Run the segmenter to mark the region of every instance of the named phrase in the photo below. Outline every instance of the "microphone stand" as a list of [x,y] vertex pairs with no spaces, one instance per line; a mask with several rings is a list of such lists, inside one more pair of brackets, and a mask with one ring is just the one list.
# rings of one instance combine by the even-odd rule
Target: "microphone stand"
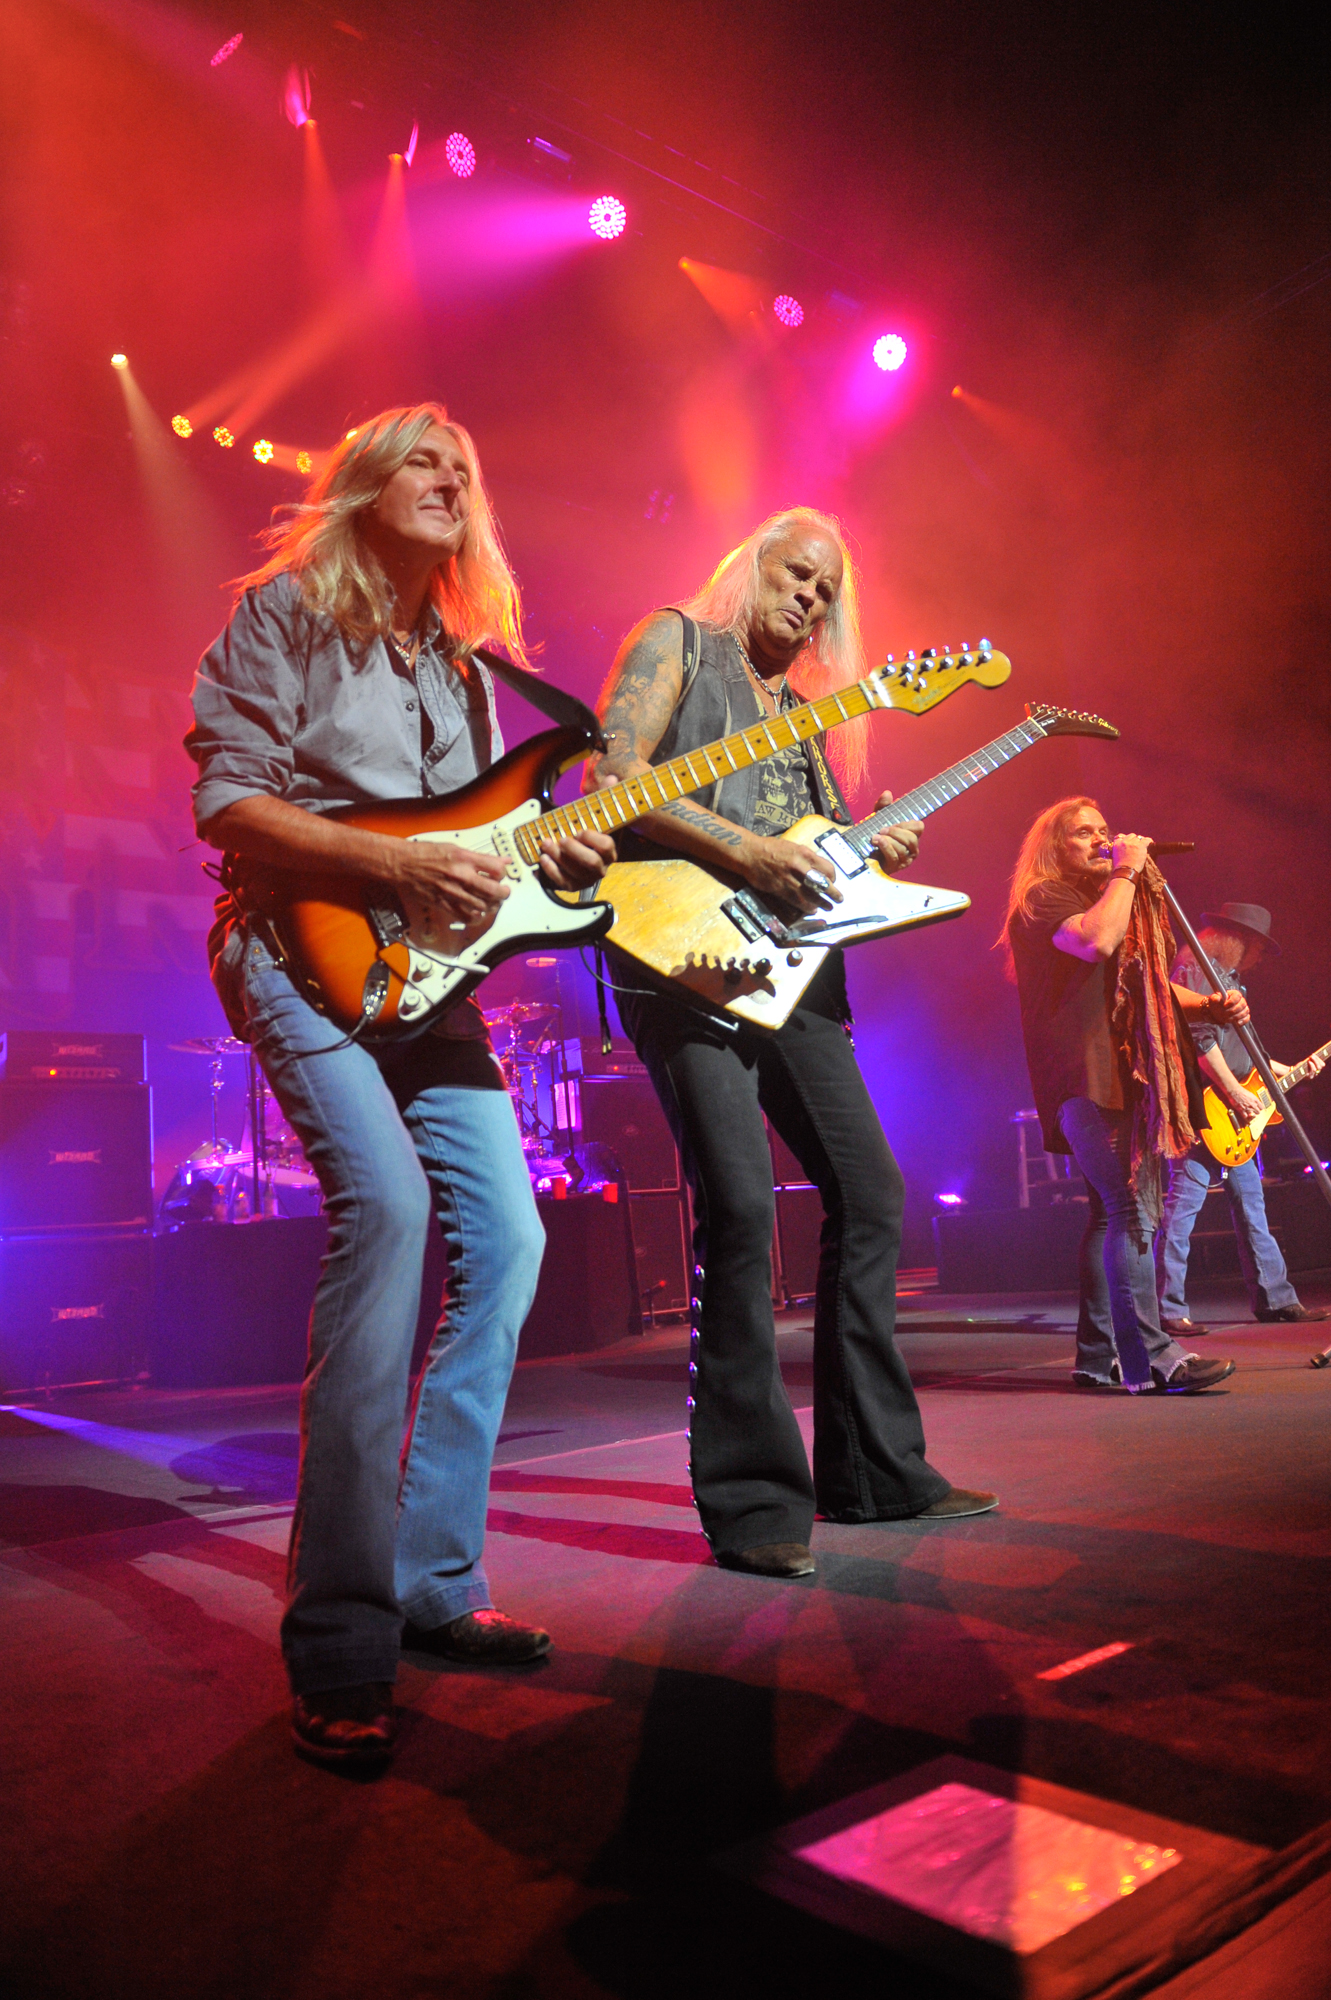
[[[1234,1028],[1300,1149],[1307,1160],[1314,1180],[1326,1202],[1331,1206],[1331,1181],[1306,1130],[1290,1105],[1257,1038],[1247,1023]],[[1223,994],[1227,989],[1203,948],[1168,883],[1163,882],[1164,895],[1177,928],[1215,992]],[[1331,1365],[1330,1347],[1312,1358],[1311,1365],[1320,1369]]]

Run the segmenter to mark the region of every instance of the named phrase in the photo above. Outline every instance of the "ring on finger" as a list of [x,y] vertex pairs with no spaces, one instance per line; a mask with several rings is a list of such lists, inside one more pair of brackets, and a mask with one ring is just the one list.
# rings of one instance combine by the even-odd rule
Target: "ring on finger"
[[802,886],[809,891],[825,893],[828,886],[827,879],[818,868],[810,868],[804,877]]

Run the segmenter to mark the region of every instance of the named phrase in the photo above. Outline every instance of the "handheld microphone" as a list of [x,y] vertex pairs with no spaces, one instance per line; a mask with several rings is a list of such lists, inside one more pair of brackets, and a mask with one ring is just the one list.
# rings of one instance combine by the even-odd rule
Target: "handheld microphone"
[[1153,842],[1148,845],[1148,854],[1153,858],[1158,856],[1179,854],[1194,851],[1196,843],[1189,841],[1167,841]]

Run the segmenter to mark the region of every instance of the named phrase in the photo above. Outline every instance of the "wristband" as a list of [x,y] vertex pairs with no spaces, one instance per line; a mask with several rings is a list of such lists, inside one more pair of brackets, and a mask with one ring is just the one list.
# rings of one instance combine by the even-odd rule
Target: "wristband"
[[1138,879],[1139,871],[1124,863],[1116,866],[1111,872],[1110,880],[1127,880],[1135,885]]

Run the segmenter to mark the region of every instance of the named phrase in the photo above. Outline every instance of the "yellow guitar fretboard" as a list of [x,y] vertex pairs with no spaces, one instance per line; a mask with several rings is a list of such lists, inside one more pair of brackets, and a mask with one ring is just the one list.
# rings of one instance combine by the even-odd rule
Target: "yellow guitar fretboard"
[[526,862],[536,865],[543,841],[595,830],[611,834],[654,810],[872,710],[893,706],[874,673],[853,685],[756,724],[618,784],[556,808],[517,829],[513,839]]

